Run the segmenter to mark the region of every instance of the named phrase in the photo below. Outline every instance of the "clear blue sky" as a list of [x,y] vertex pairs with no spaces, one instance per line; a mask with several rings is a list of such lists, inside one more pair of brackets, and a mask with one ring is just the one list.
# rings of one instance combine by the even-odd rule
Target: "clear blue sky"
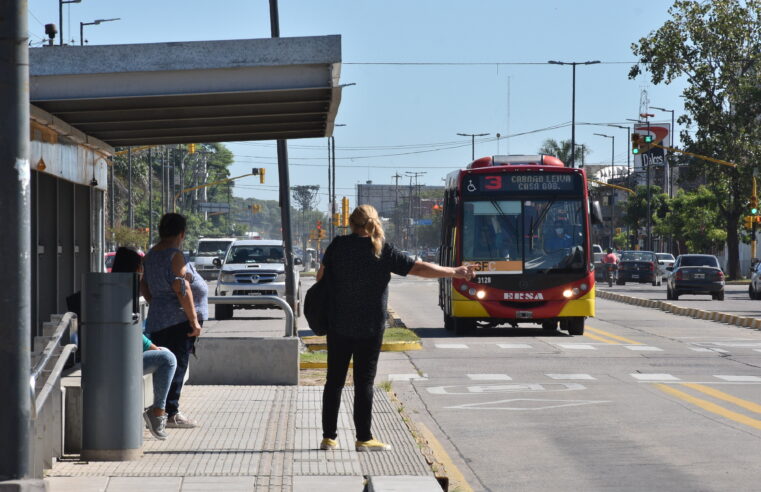
[[[616,135],[615,162],[625,166],[629,146],[625,130],[586,125],[582,123],[623,123],[638,116],[641,90],[646,89],[651,105],[682,111],[682,81],[668,86],[653,86],[643,77],[630,81],[627,76],[633,57],[629,45],[664,24],[671,1],[628,2],[612,0],[488,0],[388,0],[371,2],[360,0],[279,0],[281,37],[336,34],[342,35],[341,83],[356,83],[344,89],[336,127],[338,197],[349,196],[354,207],[355,183],[391,183],[392,174],[422,170],[424,184],[440,184],[443,175],[471,161],[471,140],[456,133],[491,133],[476,140],[476,157],[500,153],[535,154],[545,138],[570,139],[571,126],[545,131],[535,130],[571,123],[571,67],[544,64],[549,60],[573,61],[600,60],[604,64],[576,68],[576,142],[591,148],[587,163],[610,163],[611,141],[592,133]],[[79,40],[79,21],[119,17],[119,21],[84,28],[89,44],[119,44],[270,37],[269,0],[84,0],[64,7],[65,38]],[[231,172],[242,175],[252,167],[267,167],[267,183],[262,187],[254,177],[238,181],[236,196],[277,199],[277,162],[274,142],[228,143],[237,160]],[[327,208],[327,138],[289,141],[292,185],[320,184],[322,210]],[[44,23],[58,23],[58,0],[29,0],[31,39],[39,43],[44,37]],[[656,113],[655,121],[670,122],[670,113]],[[509,138],[505,135],[533,132]]]

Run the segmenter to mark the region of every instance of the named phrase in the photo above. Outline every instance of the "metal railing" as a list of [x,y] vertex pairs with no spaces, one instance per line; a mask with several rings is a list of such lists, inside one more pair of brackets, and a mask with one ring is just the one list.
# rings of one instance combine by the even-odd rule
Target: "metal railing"
[[267,305],[279,307],[285,312],[285,337],[296,337],[296,332],[294,322],[294,314],[290,305],[282,298],[275,296],[212,296],[208,298],[209,304],[258,305]]
[[[68,344],[64,346],[60,352],[57,351],[62,339],[69,329],[73,322],[76,322],[77,318],[76,314],[67,311],[61,318],[53,334],[43,350],[40,358],[35,365],[30,376],[31,408],[32,418],[36,419],[38,411],[44,404],[51,391],[54,389],[55,382],[61,373],[70,354],[77,350],[76,344]],[[50,361],[55,356],[59,357],[57,361],[40,390],[38,395],[36,391],[37,381]]]

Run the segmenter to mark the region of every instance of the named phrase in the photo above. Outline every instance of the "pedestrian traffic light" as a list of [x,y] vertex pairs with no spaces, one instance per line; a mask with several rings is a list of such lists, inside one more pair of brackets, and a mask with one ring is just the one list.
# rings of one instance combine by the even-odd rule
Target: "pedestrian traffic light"
[[633,133],[631,136],[632,153],[634,154],[638,154],[640,150],[639,149],[641,137],[641,135],[637,133]]
[[754,217],[752,216],[744,216],[743,219],[743,227],[747,230],[752,230],[753,226]]
[[349,227],[349,198],[347,197],[343,197],[342,200],[342,226],[345,227]]
[[758,196],[754,195],[750,197],[750,210],[752,215],[756,215],[758,212]]
[[265,182],[265,175],[266,169],[264,168],[259,168],[259,172],[260,184],[264,184]]

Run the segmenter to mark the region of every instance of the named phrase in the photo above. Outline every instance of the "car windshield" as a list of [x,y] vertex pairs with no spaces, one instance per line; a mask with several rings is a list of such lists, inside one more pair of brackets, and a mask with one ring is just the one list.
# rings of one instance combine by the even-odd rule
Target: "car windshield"
[[584,245],[586,241],[585,223],[581,200],[490,200],[468,201],[464,202],[462,249],[464,262],[473,264],[488,262],[489,271],[517,274],[528,272],[577,271],[585,269]]
[[657,253],[656,255],[659,260],[664,261],[674,261],[674,259],[673,255],[666,253]]
[[642,261],[651,262],[655,261],[655,255],[651,252],[627,251],[622,253],[621,257],[621,261]]
[[284,248],[281,246],[240,245],[231,247],[226,258],[226,263],[284,263]]
[[197,256],[202,257],[223,257],[231,243],[231,241],[200,241],[198,247]]
[[719,268],[718,262],[716,257],[712,256],[683,256],[680,263],[681,266],[700,267],[708,267]]

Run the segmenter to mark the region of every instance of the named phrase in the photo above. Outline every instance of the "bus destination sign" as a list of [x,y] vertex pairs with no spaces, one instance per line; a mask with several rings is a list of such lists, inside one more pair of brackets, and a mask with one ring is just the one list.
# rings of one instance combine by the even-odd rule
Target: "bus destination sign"
[[580,192],[580,178],[577,174],[567,173],[503,173],[494,175],[484,174],[466,176],[463,181],[463,191],[468,194],[499,193],[534,194]]

